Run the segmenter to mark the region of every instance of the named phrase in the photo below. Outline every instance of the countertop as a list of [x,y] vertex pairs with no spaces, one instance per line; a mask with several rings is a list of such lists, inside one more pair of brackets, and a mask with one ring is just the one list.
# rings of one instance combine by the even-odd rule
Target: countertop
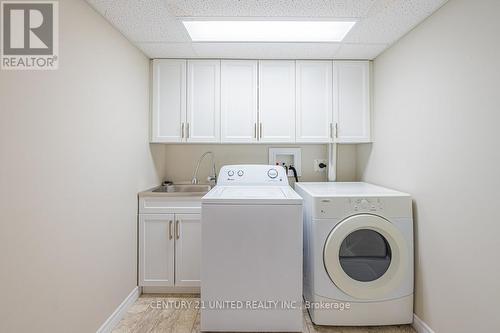
[[178,198],[182,198],[186,199],[187,198],[200,199],[208,192],[153,192],[153,189],[154,190],[160,187],[161,186],[157,186],[138,193],[138,197],[157,197]]

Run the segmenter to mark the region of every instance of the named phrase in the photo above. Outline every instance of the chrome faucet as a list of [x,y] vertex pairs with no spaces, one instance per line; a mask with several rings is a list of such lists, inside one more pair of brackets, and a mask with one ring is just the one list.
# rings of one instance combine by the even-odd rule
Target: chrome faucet
[[217,179],[216,169],[215,160],[215,156],[213,152],[209,151],[202,154],[197,163],[196,167],[191,183],[194,184],[198,184],[198,180],[197,177],[199,168],[201,163],[205,156],[209,154],[211,155],[212,169],[212,175],[210,175],[207,179],[209,183],[212,182],[216,183]]

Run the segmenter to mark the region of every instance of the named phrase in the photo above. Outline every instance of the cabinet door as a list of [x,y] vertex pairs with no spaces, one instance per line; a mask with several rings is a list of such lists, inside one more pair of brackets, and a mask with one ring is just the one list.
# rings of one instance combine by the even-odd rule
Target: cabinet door
[[221,141],[231,143],[253,142],[257,141],[257,71],[258,65],[257,61],[251,60],[222,60],[221,65]]
[[200,286],[201,250],[201,214],[175,214],[176,231],[175,238],[175,286]]
[[174,214],[145,214],[139,216],[139,286],[174,286]]
[[259,61],[259,141],[264,142],[281,142],[283,143],[295,141],[295,61],[278,61]]
[[296,61],[296,142],[313,143],[327,143],[332,141],[332,119],[333,115],[332,100],[332,61]]
[[342,143],[357,143],[370,142],[371,138],[370,107],[370,63],[367,61],[334,61],[334,110],[335,134],[335,142]]
[[188,60],[188,76],[187,81],[188,85],[187,96],[187,109],[186,132],[187,142],[219,142],[220,138],[220,60]]
[[151,142],[181,142],[184,136],[182,132],[183,123],[185,122],[186,108],[186,60],[171,60],[159,59],[153,61],[153,82],[151,132]]

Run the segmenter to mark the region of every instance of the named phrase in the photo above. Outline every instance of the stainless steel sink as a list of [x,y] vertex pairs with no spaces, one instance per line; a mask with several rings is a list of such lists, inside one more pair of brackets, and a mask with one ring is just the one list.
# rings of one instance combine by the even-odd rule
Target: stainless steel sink
[[209,185],[191,184],[172,184],[165,186],[161,186],[158,188],[153,190],[153,192],[177,193],[206,193],[211,190],[211,186]]

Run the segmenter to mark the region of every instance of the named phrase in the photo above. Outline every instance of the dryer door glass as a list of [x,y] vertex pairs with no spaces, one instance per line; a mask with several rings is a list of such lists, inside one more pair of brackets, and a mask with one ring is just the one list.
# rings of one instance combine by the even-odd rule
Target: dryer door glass
[[342,269],[353,279],[363,282],[367,282],[376,280],[385,274],[391,262],[391,249],[386,239],[379,233],[370,229],[361,229],[353,232],[344,239],[341,245],[339,253],[339,259]]

